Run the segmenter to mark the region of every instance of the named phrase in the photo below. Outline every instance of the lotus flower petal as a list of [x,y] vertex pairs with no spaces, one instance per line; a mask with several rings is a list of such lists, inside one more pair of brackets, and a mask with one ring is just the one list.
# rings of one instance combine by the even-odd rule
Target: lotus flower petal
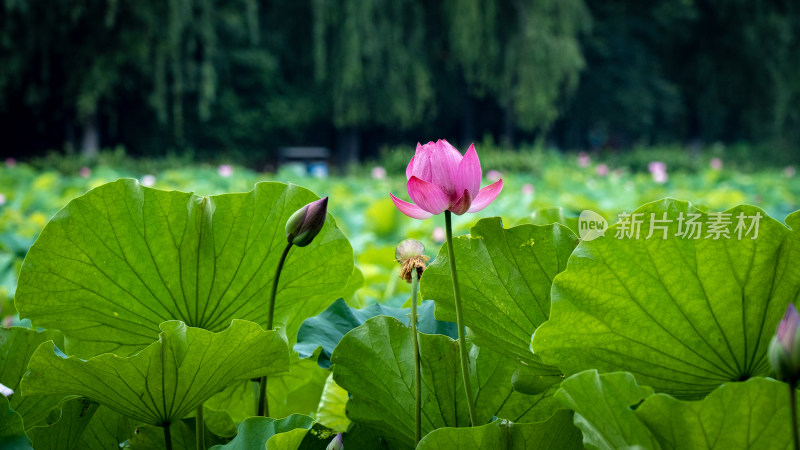
[[422,209],[416,205],[399,199],[390,193],[390,195],[396,207],[404,214],[409,217],[420,220],[429,218],[435,215]]
[[494,183],[483,188],[473,200],[468,212],[471,213],[477,212],[483,209],[491,203],[499,194],[502,191],[503,185],[502,179]]
[[465,189],[469,191],[471,198],[475,198],[479,193],[482,174],[481,165],[473,144],[472,144],[460,162],[455,175],[454,186],[455,184],[455,192],[463,192]]
[[433,214],[439,214],[445,211],[450,205],[450,201],[449,197],[440,187],[435,184],[427,182],[416,177],[412,176],[407,183],[407,190],[411,198],[420,208]]
[[465,189],[462,194],[462,196],[448,209],[453,213],[457,215],[461,215],[467,212],[470,208],[472,201],[472,197],[469,191]]

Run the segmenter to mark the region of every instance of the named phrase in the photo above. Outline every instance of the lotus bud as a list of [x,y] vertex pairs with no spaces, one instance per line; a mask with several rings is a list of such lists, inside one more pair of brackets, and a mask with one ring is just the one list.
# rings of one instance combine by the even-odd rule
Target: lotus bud
[[309,203],[298,210],[288,219],[285,229],[288,242],[299,247],[304,247],[311,243],[323,227],[326,218],[328,197]]
[[326,450],[343,450],[344,448],[342,438],[342,434],[338,433],[329,444],[326,448]]
[[777,375],[778,379],[786,382],[795,387],[800,376],[800,316],[797,311],[794,304],[790,303],[785,314],[778,327],[776,335],[771,340],[768,354],[770,362]]
[[416,269],[419,279],[425,269],[426,265],[430,258],[424,254],[424,247],[422,243],[413,239],[408,239],[401,242],[396,249],[395,258],[401,265],[401,269],[400,278],[404,279],[411,284],[412,275],[412,271]]

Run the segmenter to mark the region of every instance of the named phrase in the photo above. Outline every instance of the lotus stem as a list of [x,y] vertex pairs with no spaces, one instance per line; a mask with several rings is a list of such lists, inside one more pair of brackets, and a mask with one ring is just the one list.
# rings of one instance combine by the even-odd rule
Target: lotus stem
[[171,437],[171,435],[170,424],[167,424],[163,426],[162,427],[164,431],[165,446],[167,450],[172,450],[173,448]]
[[798,435],[797,406],[796,408],[796,383],[792,382],[788,384],[789,386],[789,395],[791,418],[791,425],[793,438],[794,448],[796,450],[800,450],[800,439]]
[[203,408],[202,404],[197,408],[196,415],[196,446],[197,450],[205,450],[204,430],[205,426],[204,423]]
[[[270,296],[267,323],[267,330],[273,330],[274,309],[278,285],[281,272],[286,259],[293,244],[289,242],[283,251],[276,270]],[[269,409],[267,393],[267,376],[263,376],[260,380],[259,397],[257,409],[257,416],[269,417]]]
[[459,346],[460,359],[463,382],[465,389],[471,424],[473,426],[477,425],[475,409],[470,381],[469,370],[469,363],[466,344],[465,328],[463,322],[463,315],[461,303],[461,299],[456,267],[452,236],[451,211],[445,211],[446,233],[446,240],[448,248],[449,261],[454,293]]
[[411,284],[412,295],[411,298],[411,322],[413,337],[414,357],[415,375],[414,373],[415,396],[415,447],[421,439],[421,381],[420,352],[418,342],[418,338],[417,323],[418,319],[417,310],[418,288],[418,272],[415,267],[411,272],[412,279]]

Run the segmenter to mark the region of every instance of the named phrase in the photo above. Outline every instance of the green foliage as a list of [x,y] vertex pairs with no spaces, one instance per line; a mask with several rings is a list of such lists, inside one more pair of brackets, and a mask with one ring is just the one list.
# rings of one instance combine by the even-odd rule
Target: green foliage
[[10,407],[22,417],[26,429],[45,424],[48,416],[53,409],[58,407],[65,394],[61,393],[56,393],[52,395],[29,395],[23,396],[19,391],[22,378],[27,369],[29,360],[39,345],[48,341],[53,341],[63,346],[63,336],[58,331],[36,331],[28,328],[18,327],[0,328],[0,383],[16,392],[10,397]]
[[79,446],[82,434],[92,419],[99,405],[84,398],[75,398],[64,401],[62,405],[59,418],[47,426],[31,428],[27,433],[36,449],[69,450],[83,448]]
[[161,426],[175,423],[227,385],[237,380],[253,378],[286,371],[289,363],[285,341],[275,331],[265,331],[255,323],[235,319],[226,330],[215,334],[204,329],[188,327],[177,320],[162,323],[159,340],[131,357],[121,357],[108,353],[86,360],[66,356],[55,348],[52,342],[43,343],[32,357],[22,387],[25,394],[69,394],[86,396],[139,422]]
[[731,382],[722,385],[701,401],[682,401],[665,394],[653,394],[652,388],[637,385],[635,378],[629,373],[598,374],[597,370],[589,370],[573,376],[564,381],[556,397],[563,405],[575,410],[575,424],[583,433],[585,447],[594,449],[636,448],[667,449],[689,448],[698,449],[738,449],[761,448],[790,449],[792,444],[787,385],[778,381],[756,377],[745,382]]
[[[186,193],[160,191],[139,186],[135,180],[122,180],[102,186],[72,201],[45,228],[23,264],[15,303],[22,316],[31,318],[35,325],[61,329],[69,338],[67,352],[89,356],[111,351],[128,355],[148,345],[157,335],[160,322],[173,319],[184,321],[187,325],[217,331],[226,328],[234,318],[266,323],[266,293],[270,289],[278,256],[286,244],[285,234],[276,231],[296,209],[317,197],[302,188],[274,183],[261,183],[251,193],[201,197]],[[292,249],[282,274],[275,307],[275,323],[285,330],[291,344],[303,319],[319,312],[344,287],[353,271],[352,249],[331,218],[315,241],[308,247]]]
[[[372,426],[382,431],[384,437],[405,447],[413,444],[414,424],[412,333],[410,328],[387,316],[377,316],[351,331],[341,340],[332,357],[334,381],[349,392],[351,397],[347,404],[348,419]],[[447,336],[420,334],[419,341],[422,372],[422,435],[442,427],[463,427],[470,424],[458,358],[458,343]],[[551,390],[536,396],[529,396],[514,391],[509,381],[516,367],[514,362],[491,351],[474,346],[470,350],[471,383],[475,391],[478,426],[487,423],[494,417],[505,418],[514,422],[529,422],[547,419],[555,410]]]
[[647,427],[637,419],[634,409],[653,393],[652,388],[637,385],[634,377],[629,373],[614,373],[601,375],[595,370],[590,370],[566,379],[554,396],[562,405],[575,411],[574,423],[583,433],[583,442],[586,447],[592,449],[612,449],[629,447],[658,449],[660,446]]
[[444,428],[433,431],[423,438],[417,447],[418,450],[446,450],[468,448],[477,448],[489,450],[504,450],[523,449],[527,450],[544,449],[582,449],[580,433],[572,424],[572,414],[564,410],[559,410],[550,418],[542,422],[517,424],[502,419],[480,427],[464,428]]
[[[544,367],[539,357],[530,352],[530,336],[550,316],[550,288],[554,277],[566,268],[568,258],[578,241],[577,237],[567,228],[558,224],[545,226],[525,225],[504,229],[499,218],[481,219],[470,231],[470,236],[454,239],[454,249],[461,288],[464,322],[474,333],[476,344],[491,349],[517,361],[551,371],[557,369]],[[421,293],[424,298],[433,298],[436,303],[436,316],[444,320],[455,321],[455,310],[447,249],[443,246],[434,262],[425,272],[421,280]]]
[[[729,236],[716,239],[708,235],[713,217],[684,202],[668,199],[648,204],[636,210],[644,220],[639,237],[615,237],[622,229],[619,223],[609,228],[605,237],[581,243],[571,257],[566,270],[553,283],[551,320],[536,330],[531,348],[546,363],[556,365],[568,375],[592,368],[608,371],[625,370],[635,374],[639,382],[652,386],[657,391],[690,398],[701,397],[726,381],[736,381],[771,374],[766,355],[770,337],[789,303],[798,299],[797,285],[800,277],[798,232],[800,215],[794,214],[787,219],[791,231],[756,208],[744,206],[731,209],[728,223],[721,226]],[[685,233],[690,226],[678,223],[679,213],[687,219],[694,213],[703,227],[700,238],[676,236],[680,225]],[[741,240],[737,236],[739,214],[749,217],[761,214],[757,239],[743,230]],[[650,215],[672,219],[665,231],[650,225]]]
[[8,399],[4,396],[0,395],[0,449],[7,450],[25,450],[32,449],[31,443],[24,430],[22,417],[10,407]]
[[[319,315],[307,319],[300,328],[297,335],[297,343],[294,348],[301,358],[315,358],[320,366],[324,368],[330,368],[330,357],[340,340],[351,330],[359,326],[369,319],[380,315],[393,317],[408,326],[410,322],[410,308],[390,308],[378,303],[369,306],[363,309],[350,308],[342,299],[339,299]],[[421,333],[434,334],[441,334],[456,338],[457,334],[456,327],[451,323],[438,321],[434,317],[434,304],[430,301],[424,301],[418,308],[418,329]]]

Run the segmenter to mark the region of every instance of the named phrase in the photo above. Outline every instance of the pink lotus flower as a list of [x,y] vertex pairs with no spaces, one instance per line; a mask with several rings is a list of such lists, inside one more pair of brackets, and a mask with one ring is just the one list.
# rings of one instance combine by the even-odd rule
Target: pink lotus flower
[[596,168],[596,175],[605,177],[604,176],[608,175],[609,171],[609,169],[608,165],[604,164],[599,164]]
[[91,169],[88,167],[85,166],[81,167],[79,171],[79,175],[84,178],[89,178],[87,177],[91,176]]
[[721,158],[715,157],[710,160],[710,168],[713,170],[718,171],[722,169],[723,167],[723,162]]
[[414,203],[405,202],[390,194],[397,208],[407,216],[418,219],[424,219],[440,214],[446,210],[458,215],[480,211],[490,204],[503,189],[502,179],[480,190],[482,173],[479,159],[473,145],[469,147],[468,151],[463,155],[445,140],[440,140],[422,145],[418,143],[416,152],[406,169],[408,193]]

